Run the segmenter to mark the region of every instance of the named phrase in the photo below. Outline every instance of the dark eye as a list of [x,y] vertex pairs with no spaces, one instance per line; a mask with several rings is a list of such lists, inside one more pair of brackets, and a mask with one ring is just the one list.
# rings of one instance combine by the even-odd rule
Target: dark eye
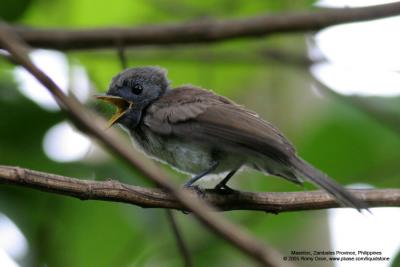
[[143,88],[141,84],[136,83],[132,85],[131,89],[132,93],[133,93],[137,95],[141,94],[141,93],[143,90]]
[[143,89],[142,85],[131,80],[124,80],[122,83],[122,87],[126,87],[130,88],[133,94],[140,95],[143,90]]

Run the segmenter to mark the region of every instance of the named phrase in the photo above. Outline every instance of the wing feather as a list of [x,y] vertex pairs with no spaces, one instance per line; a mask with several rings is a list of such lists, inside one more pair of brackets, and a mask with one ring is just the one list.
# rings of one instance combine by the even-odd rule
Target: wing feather
[[283,135],[274,127],[269,123],[260,118],[255,112],[250,111],[239,105],[227,99],[205,90],[191,87],[185,87],[172,90],[165,96],[160,99],[149,108],[144,119],[145,125],[155,132],[164,135],[171,135],[183,138],[187,138],[200,142],[206,142],[211,143],[216,146],[236,147],[241,149],[245,149],[271,157],[286,158],[293,154],[295,151],[293,147]]

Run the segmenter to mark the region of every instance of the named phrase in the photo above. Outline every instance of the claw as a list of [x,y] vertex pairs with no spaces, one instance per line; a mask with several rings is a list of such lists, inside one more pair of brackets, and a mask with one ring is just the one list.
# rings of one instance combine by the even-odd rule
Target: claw
[[233,194],[237,192],[237,190],[231,188],[225,184],[221,185],[214,186],[216,187],[214,189],[217,193],[225,195]]

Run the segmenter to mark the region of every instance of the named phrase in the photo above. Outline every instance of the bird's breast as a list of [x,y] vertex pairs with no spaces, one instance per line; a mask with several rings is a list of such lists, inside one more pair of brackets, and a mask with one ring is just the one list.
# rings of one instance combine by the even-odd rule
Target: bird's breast
[[204,145],[186,140],[180,139],[176,137],[164,136],[157,134],[143,127],[140,129],[135,129],[135,131],[131,131],[132,138],[137,147],[150,157],[168,164],[177,169],[183,172],[195,174],[199,173],[209,168],[213,163],[215,159],[211,148]]

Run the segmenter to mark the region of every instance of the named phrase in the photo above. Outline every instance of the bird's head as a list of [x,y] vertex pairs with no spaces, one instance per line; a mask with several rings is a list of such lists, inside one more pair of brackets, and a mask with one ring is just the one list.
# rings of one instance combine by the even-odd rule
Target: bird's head
[[116,123],[121,124],[129,129],[135,128],[139,122],[143,109],[165,93],[169,86],[169,82],[166,76],[166,70],[158,67],[140,67],[136,68],[131,68],[123,71],[113,78],[106,94],[97,96],[95,97],[117,106],[117,111],[116,112],[109,121],[109,127]]

